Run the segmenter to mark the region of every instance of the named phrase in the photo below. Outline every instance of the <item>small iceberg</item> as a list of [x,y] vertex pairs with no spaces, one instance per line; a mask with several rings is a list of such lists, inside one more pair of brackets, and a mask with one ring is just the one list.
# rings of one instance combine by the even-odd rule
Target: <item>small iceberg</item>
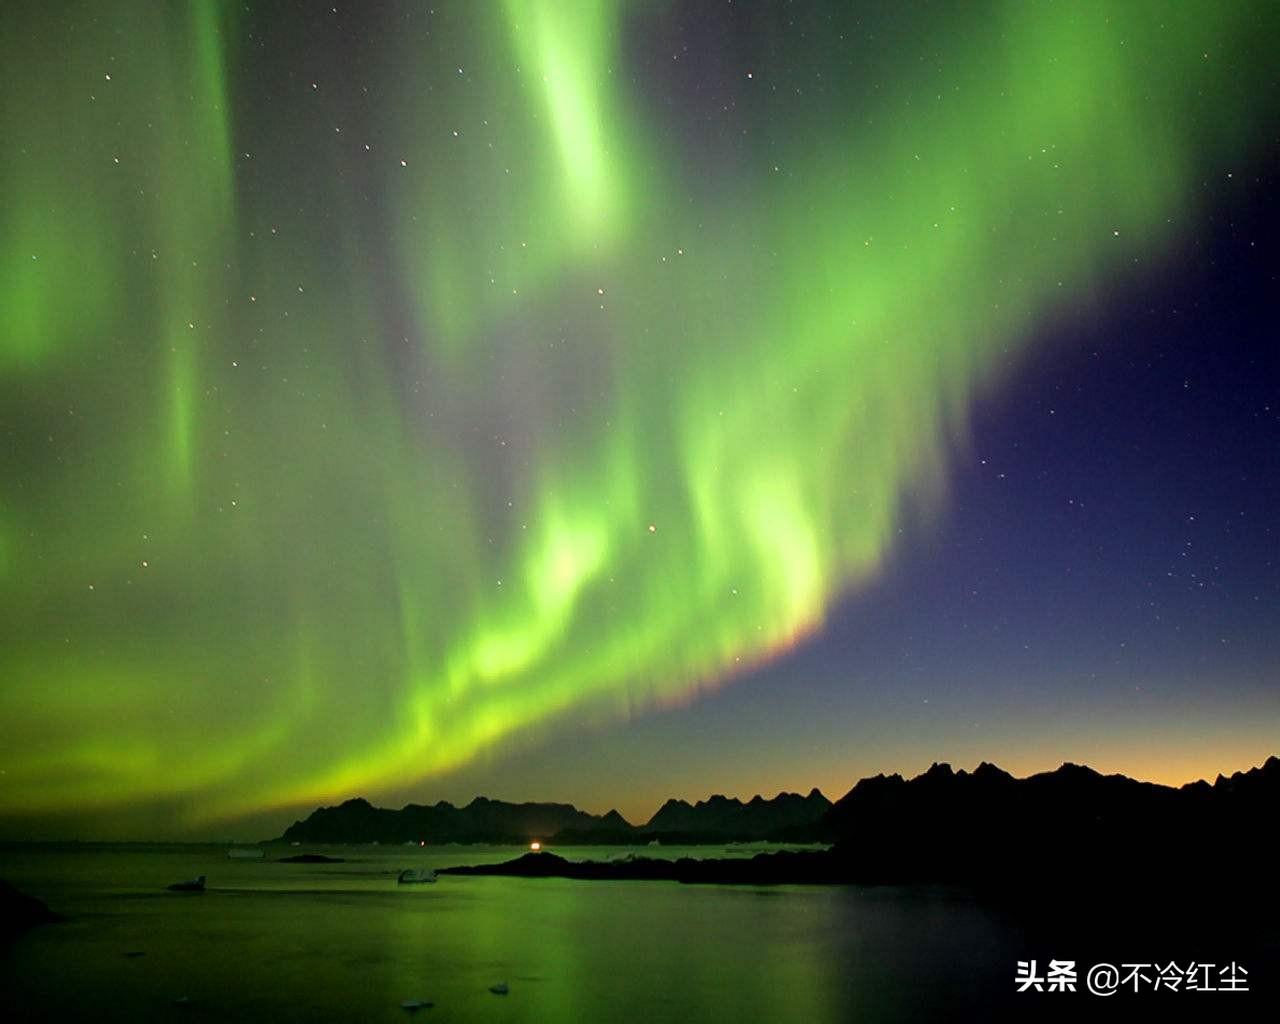
[[423,869],[409,868],[400,872],[398,879],[399,884],[433,883],[437,881],[436,872],[431,869]]
[[401,1008],[410,1013],[415,1013],[419,1010],[432,1008],[434,1006],[433,1002],[416,999],[409,999],[400,1003]]
[[189,892],[201,892],[205,891],[206,883],[206,875],[201,875],[194,879],[178,882],[165,887],[170,891]]
[[509,992],[509,987],[507,981],[502,981],[490,986],[489,991],[494,994],[499,995],[507,995]]

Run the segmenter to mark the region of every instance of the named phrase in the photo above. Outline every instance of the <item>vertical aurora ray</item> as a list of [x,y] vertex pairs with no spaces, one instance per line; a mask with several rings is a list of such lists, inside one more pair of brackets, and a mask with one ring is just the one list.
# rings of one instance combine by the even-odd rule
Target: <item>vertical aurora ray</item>
[[[920,25],[896,76],[871,90],[856,66],[832,65],[819,114],[806,113],[761,73],[734,85],[750,141],[731,173],[654,115],[656,89],[629,64],[625,34],[663,5],[512,0],[398,22],[381,45],[397,58],[369,73],[367,119],[330,117],[323,75],[294,75],[289,120],[265,130],[231,102],[265,72],[242,56],[245,30],[200,4],[159,19],[130,4],[98,23],[29,18],[5,43],[5,212],[0,224],[3,427],[11,438],[0,505],[2,813],[164,806],[195,822],[366,791],[443,772],[502,742],[574,717],[612,718],[687,699],[817,629],[831,600],[874,577],[910,508],[939,507],[947,460],[975,394],[998,385],[1037,323],[1175,245],[1204,166],[1246,156],[1258,127],[1244,102],[1266,62],[1247,58],[1261,7],[1002,4]],[[27,55],[56,42],[68,44],[69,85]],[[60,133],[35,111],[39,90],[55,99]],[[100,69],[120,37],[136,41]]]
[[156,207],[155,235],[164,247],[169,265],[159,310],[169,350],[168,383],[171,480],[178,491],[187,496],[192,489],[201,384],[201,334],[217,328],[216,304],[211,300],[223,271],[217,263],[234,231],[232,156],[224,52],[224,35],[232,31],[215,5],[199,4],[179,9],[184,21],[175,31],[186,44],[177,48],[181,57],[168,66],[162,84],[168,107],[161,115],[163,122],[181,127],[163,137],[158,159],[168,195]]
[[529,69],[529,77],[549,125],[557,160],[560,200],[564,215],[580,245],[608,238],[623,229],[624,195],[617,185],[624,180],[620,172],[628,161],[618,138],[611,144],[607,133],[617,113],[611,101],[609,58],[617,55],[618,5],[608,0],[560,5],[522,0],[506,0],[505,6],[512,43],[520,63]]

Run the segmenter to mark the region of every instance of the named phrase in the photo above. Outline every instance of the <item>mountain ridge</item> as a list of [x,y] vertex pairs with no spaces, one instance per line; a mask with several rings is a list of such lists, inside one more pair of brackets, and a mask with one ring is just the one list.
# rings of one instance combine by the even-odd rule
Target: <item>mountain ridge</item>
[[936,831],[1003,833],[1008,826],[1002,819],[1012,814],[1033,831],[1125,829],[1161,823],[1178,814],[1214,820],[1280,791],[1280,758],[1272,755],[1261,765],[1176,787],[1133,779],[1119,773],[1106,774],[1068,760],[1055,769],[1018,778],[985,759],[970,772],[939,761],[915,777],[881,773],[860,779],[833,804],[816,787],[806,795],[784,791],[769,800],[758,794],[746,802],[717,793],[696,802],[670,797],[644,825],[632,825],[615,809],[596,816],[565,803],[537,802],[514,803],[477,796],[461,808],[443,800],[431,805],[410,803],[398,810],[377,807],[361,796],[317,809],[270,842],[345,843],[549,842],[570,845],[668,843],[696,844],[762,840],[842,844],[870,831],[879,832],[878,847],[884,850],[900,845],[896,837],[910,835],[924,843],[920,822],[928,821]]
[[477,796],[461,808],[443,800],[431,805],[409,803],[398,810],[376,807],[363,797],[353,797],[337,805],[318,808],[304,820],[296,821],[272,842],[327,843],[370,843],[521,842],[554,840],[563,844],[628,844],[654,841],[718,842],[763,839],[782,829],[809,826],[829,810],[832,803],[815,788],[806,796],[783,791],[769,800],[758,794],[746,803],[718,794],[692,805],[671,797],[645,825],[633,826],[615,808],[600,816],[584,812],[570,804],[533,802],[513,803]]
[[811,829],[788,838],[829,843],[822,849],[760,852],[749,858],[631,857],[608,860],[568,860],[549,854],[528,855],[506,863],[444,868],[443,873],[620,880],[637,879],[717,884],[934,884],[971,886],[1021,901],[1030,895],[1067,905],[1096,891],[1124,900],[1136,892],[1146,893],[1156,909],[1172,908],[1190,880],[1202,879],[1206,893],[1227,885],[1240,900],[1280,897],[1280,883],[1274,870],[1273,822],[1280,807],[1280,758],[1271,755],[1261,766],[1176,788],[1098,772],[1072,763],[1019,779],[989,764],[965,773],[940,762],[912,779],[882,774],[862,779]]

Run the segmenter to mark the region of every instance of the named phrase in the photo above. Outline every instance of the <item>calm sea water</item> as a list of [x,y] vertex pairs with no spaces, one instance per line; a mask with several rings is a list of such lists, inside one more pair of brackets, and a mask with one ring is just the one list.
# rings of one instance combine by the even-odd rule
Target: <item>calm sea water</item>
[[[69,918],[36,930],[0,951],[0,1003],[9,1019],[77,1020],[404,1021],[403,1000],[420,999],[435,1003],[412,1017],[417,1021],[876,1021],[957,1019],[971,1009],[1009,1001],[1015,961],[1028,955],[1024,935],[1000,913],[943,888],[682,886],[678,883],[443,877],[434,885],[398,886],[400,869],[505,860],[518,852],[509,847],[271,849],[268,856],[317,851],[347,858],[342,864],[303,865],[226,859],[228,846],[101,846],[0,847],[0,875]],[[165,884],[200,874],[209,876],[205,894],[167,893]],[[724,849],[646,849],[645,854],[726,856]],[[599,859],[625,850],[557,849],[562,856]],[[510,994],[493,995],[488,988],[504,980]]]

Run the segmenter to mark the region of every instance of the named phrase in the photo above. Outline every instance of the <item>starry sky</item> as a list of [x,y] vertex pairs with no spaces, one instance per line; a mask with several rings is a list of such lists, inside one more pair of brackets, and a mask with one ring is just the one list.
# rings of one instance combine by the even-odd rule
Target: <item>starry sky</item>
[[0,77],[0,837],[141,838],[267,834],[318,805],[360,794],[384,803],[551,798],[644,821],[666,797],[821,789],[834,799],[863,774],[992,760],[1020,774],[1071,760],[1172,784],[1251,766],[1280,749],[1280,355],[1276,347],[1277,9],[1268,2],[697,3],[605,0],[260,4],[256,2],[6,4]]

